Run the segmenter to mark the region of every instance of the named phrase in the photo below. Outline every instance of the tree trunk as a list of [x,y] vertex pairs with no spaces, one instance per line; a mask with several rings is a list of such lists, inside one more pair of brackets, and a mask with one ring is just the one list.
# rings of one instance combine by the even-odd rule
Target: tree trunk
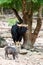
[[[23,47],[27,49],[32,48],[31,38],[32,26],[32,15],[33,13],[32,9],[32,5],[29,10],[26,9],[26,0],[22,0],[22,4],[23,12],[22,10],[23,14],[23,20],[25,24],[28,24],[28,31],[27,31],[25,35],[24,33],[24,42]],[[31,6],[32,4],[30,1]]]
[[31,6],[28,12],[26,9],[26,0],[22,0],[23,8],[23,15],[24,23],[27,24],[28,24],[28,30],[24,36],[24,42],[23,47],[27,49],[33,48],[34,43],[37,37],[41,27],[41,19],[40,14],[41,16],[40,8],[39,6],[38,12],[38,16],[36,29],[35,29],[33,34],[32,32],[32,13],[33,15],[32,4],[33,4],[31,0],[30,6],[31,4]]

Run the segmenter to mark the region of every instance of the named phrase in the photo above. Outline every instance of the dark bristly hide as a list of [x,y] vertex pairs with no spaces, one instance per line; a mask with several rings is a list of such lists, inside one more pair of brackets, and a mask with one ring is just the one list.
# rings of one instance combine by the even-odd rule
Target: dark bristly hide
[[18,57],[18,52],[16,48],[15,47],[7,46],[5,49],[5,58],[9,58],[8,57],[9,54],[13,56],[13,59],[15,59],[15,57]]
[[[18,23],[14,25],[13,25],[11,29],[12,38],[14,42],[20,41],[19,42],[21,41],[23,36],[24,36],[24,32],[25,34],[27,30],[27,27],[23,26],[19,26],[17,25]],[[20,24],[19,23],[19,25],[20,25]]]

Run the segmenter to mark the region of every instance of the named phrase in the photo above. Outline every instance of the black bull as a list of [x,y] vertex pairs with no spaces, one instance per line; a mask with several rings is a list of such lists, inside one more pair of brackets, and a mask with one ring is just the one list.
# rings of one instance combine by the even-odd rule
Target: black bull
[[12,38],[14,42],[15,42],[19,41],[19,43],[26,32],[27,30],[27,26],[24,25],[23,27],[23,25],[19,26],[16,24],[17,25],[13,25],[11,29]]

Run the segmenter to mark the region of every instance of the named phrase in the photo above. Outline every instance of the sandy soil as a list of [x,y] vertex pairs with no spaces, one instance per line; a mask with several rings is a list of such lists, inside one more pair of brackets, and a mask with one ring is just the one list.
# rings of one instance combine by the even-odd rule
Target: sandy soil
[[[5,51],[4,51],[4,48],[0,48],[0,65],[43,65],[43,52],[36,52],[36,51],[34,51],[32,52],[28,50],[28,53],[26,55],[18,54],[18,58],[16,58],[15,60],[13,60],[12,56],[9,56],[9,58],[5,59]],[[40,39],[40,38],[37,38],[38,40],[36,40],[35,46],[43,46],[43,38]],[[2,22],[0,24],[1,28],[2,26],[5,27],[9,25]],[[39,35],[41,33],[41,35],[40,35],[42,37],[43,36],[43,31],[40,31]],[[43,28],[43,25],[42,25]],[[36,44],[39,43],[39,44]],[[2,32],[2,30],[1,31]],[[5,20],[4,20],[5,21]],[[2,23],[3,23],[3,24]],[[1,24],[2,24],[2,25]],[[4,26],[3,25],[4,25]],[[6,25],[6,26],[5,25]],[[42,44],[41,44],[42,43]]]

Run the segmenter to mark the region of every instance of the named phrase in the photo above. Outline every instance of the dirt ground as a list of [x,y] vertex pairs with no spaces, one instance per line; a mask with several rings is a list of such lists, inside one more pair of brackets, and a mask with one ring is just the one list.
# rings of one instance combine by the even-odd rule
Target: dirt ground
[[[4,48],[0,48],[0,65],[43,65],[43,51],[42,52],[36,52],[36,51],[31,52],[29,49],[27,54],[24,55],[21,54],[18,54],[18,58],[15,59],[14,61],[13,59],[12,56],[9,56],[9,58],[5,59],[5,51],[4,51]],[[41,37],[41,39],[40,38],[37,38],[36,43],[35,43],[35,46],[43,46],[43,38],[42,37],[43,36],[43,31],[40,31],[40,33],[39,33]],[[7,24],[5,24],[2,22],[0,24],[1,27],[3,26],[3,27],[6,27],[7,26]],[[3,32],[2,29],[0,31]],[[1,25],[3,23],[3,25]],[[8,43],[10,42],[8,41]],[[43,27],[43,24],[42,27]],[[7,17],[6,18],[7,18]],[[5,20],[4,21],[5,21]],[[4,25],[4,26],[3,25]],[[6,26],[5,25],[6,25]],[[5,36],[5,35],[4,35]],[[38,36],[39,36],[39,35]],[[39,44],[38,44],[39,43]],[[42,44],[41,43],[42,43]],[[43,50],[43,49],[42,50]]]
[[0,65],[43,65],[43,52],[38,52],[34,51],[32,52],[28,50],[28,53],[24,55],[20,54],[18,54],[18,59],[17,57],[14,61],[12,57],[13,56],[9,56],[9,58],[5,59],[5,53],[4,48],[0,48]]

